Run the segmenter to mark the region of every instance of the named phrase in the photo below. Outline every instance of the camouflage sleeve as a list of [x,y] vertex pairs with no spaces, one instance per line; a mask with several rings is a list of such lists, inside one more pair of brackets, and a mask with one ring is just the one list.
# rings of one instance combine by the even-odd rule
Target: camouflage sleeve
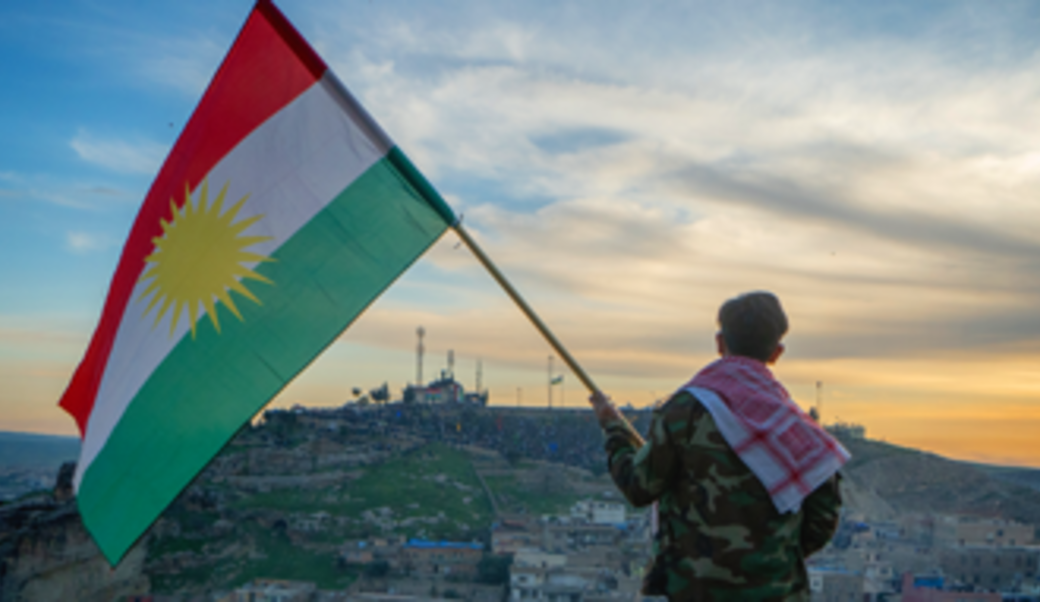
[[655,412],[650,431],[650,439],[645,443],[628,421],[623,419],[610,421],[603,424],[606,440],[609,468],[614,481],[617,486],[633,506],[642,507],[653,503],[666,488],[675,467],[677,455],[670,437],[666,431],[664,414]]
[[836,531],[838,526],[840,509],[842,502],[840,491],[840,475],[836,474],[821,485],[803,501],[803,511],[804,515],[801,529],[800,540],[804,556],[807,557],[821,549],[828,543]]

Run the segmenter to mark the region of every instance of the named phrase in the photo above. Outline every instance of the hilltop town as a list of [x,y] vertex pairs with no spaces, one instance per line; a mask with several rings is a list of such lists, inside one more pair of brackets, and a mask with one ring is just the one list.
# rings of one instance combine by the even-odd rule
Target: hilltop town
[[[489,602],[531,600],[581,602],[633,599],[651,552],[649,513],[629,506],[617,493],[605,471],[601,434],[589,410],[487,407],[486,396],[468,395],[444,382],[392,403],[375,391],[338,408],[271,410],[254,425],[246,425],[113,571],[108,567],[79,524],[69,485],[71,466],[64,467],[55,490],[35,493],[0,506],[0,598],[7,600],[392,600],[460,599]],[[844,472],[845,507],[840,530],[830,546],[810,560],[813,600],[971,600],[1040,600],[1036,525],[1040,523],[1040,494],[1030,471],[1009,471],[969,465],[871,440],[855,424],[830,427],[855,456]],[[649,410],[631,410],[628,417],[642,431],[649,425]]]

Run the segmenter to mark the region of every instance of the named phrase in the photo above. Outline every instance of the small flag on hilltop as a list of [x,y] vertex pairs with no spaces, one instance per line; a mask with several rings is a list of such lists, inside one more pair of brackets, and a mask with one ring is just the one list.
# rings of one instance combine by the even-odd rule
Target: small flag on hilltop
[[77,421],[84,441],[74,480],[83,522],[109,561],[115,564],[166,507],[243,425],[297,374],[457,220],[451,210],[367,114],[272,3],[259,0],[149,190],[122,253],[96,332],[60,403]]

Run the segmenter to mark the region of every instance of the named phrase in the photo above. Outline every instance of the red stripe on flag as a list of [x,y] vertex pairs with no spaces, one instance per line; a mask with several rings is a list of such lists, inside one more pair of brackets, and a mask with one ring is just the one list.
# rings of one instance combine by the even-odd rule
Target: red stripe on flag
[[325,73],[326,65],[276,7],[269,0],[261,0],[253,10],[165,162],[147,195],[123,250],[98,326],[86,352],[59,404],[74,417],[83,437],[115,338],[131,294],[153,246],[152,239],[161,235],[160,218],[170,219],[170,199],[180,206],[184,201],[185,185],[193,190],[213,167],[250,133],[316,82]]
[[327,69],[326,65],[305,39],[270,0],[258,0],[255,10],[263,14],[267,21],[277,32],[282,40],[293,52],[298,60],[300,60],[309,71],[315,80],[320,79]]

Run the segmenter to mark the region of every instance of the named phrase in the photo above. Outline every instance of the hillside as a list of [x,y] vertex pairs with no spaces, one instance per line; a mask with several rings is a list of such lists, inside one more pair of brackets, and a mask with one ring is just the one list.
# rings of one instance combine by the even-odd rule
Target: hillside
[[401,542],[410,538],[487,542],[497,508],[499,512],[564,513],[577,500],[611,491],[609,478],[580,469],[529,458],[510,463],[501,454],[460,442],[459,430],[442,430],[426,408],[409,408],[413,416],[390,421],[378,411],[313,419],[289,413],[271,413],[263,426],[244,429],[180,497],[152,529],[146,571],[156,593],[188,593],[225,589],[258,577],[307,580],[329,589],[346,588],[363,570],[337,561],[342,547],[352,542],[377,538]]
[[[216,590],[260,577],[310,580],[330,589],[347,586],[358,572],[338,569],[334,561],[343,542],[400,532],[403,536],[469,540],[481,537],[484,527],[491,522],[491,507],[464,453],[439,444],[419,445],[383,462],[348,467],[320,461],[341,452],[329,447],[313,456],[311,466],[300,466],[296,460],[305,459],[313,449],[262,450],[248,444],[231,446],[220,458],[221,469],[207,471],[157,524],[147,566],[156,592]],[[226,473],[228,465],[239,468]]]
[[1011,467],[977,464],[975,467],[985,473],[1000,480],[1034,490],[1040,491],[1040,469],[1017,467]]
[[1040,525],[1040,490],[1027,485],[1031,478],[1035,483],[1040,470],[987,467],[951,460],[933,454],[868,439],[844,438],[843,442],[854,456],[843,473],[857,488],[874,493],[898,511],[974,515],[999,517]]
[[[142,567],[155,594],[184,594],[226,590],[258,577],[306,580],[328,590],[347,587],[372,568],[340,561],[341,552],[363,540],[399,545],[409,538],[487,542],[496,516],[565,513],[578,499],[619,499],[605,470],[602,436],[589,411],[395,406],[295,412],[269,411],[260,425],[245,427],[165,512],[141,543],[148,551]],[[854,458],[846,467],[844,494],[848,510],[879,521],[894,520],[903,512],[986,515],[1040,524],[1040,491],[1029,486],[1040,471],[973,465],[869,439],[843,438]],[[630,414],[642,431],[649,423],[649,411]]]

